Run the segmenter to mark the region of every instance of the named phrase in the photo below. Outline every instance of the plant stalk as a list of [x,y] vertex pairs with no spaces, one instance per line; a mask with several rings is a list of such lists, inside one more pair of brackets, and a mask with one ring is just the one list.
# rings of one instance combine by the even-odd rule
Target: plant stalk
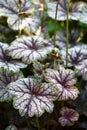
[[[55,52],[56,42],[56,38],[57,26],[57,21],[58,9],[58,0],[57,0],[56,11],[55,15],[55,19],[54,26],[55,24],[54,29],[54,50]],[[54,68],[56,68],[56,59],[54,59]]]
[[68,51],[69,39],[68,41],[69,35],[68,36],[69,33],[69,22],[68,18],[69,14],[69,10],[70,0],[67,0],[67,4],[66,17],[66,69],[68,66]]
[[30,125],[27,117],[25,115],[25,119],[27,124],[28,129],[30,129]]
[[[22,28],[21,30],[20,26],[22,23],[22,18],[21,20],[20,15],[18,19],[19,21],[18,29],[19,31],[19,37],[20,37],[22,33]],[[21,12],[21,7],[22,1],[20,0],[18,1],[19,13]]]
[[36,121],[38,129],[39,130],[40,130],[40,126],[39,121],[37,115],[36,117]]

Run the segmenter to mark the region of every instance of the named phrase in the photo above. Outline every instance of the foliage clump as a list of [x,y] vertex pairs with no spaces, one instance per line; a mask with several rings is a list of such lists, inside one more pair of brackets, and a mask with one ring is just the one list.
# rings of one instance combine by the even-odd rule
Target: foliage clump
[[[87,102],[86,98],[87,94],[87,51],[87,42],[85,36],[87,32],[85,28],[87,25],[87,2],[79,0],[77,2],[73,0],[35,0],[0,0],[0,107],[0,115],[2,116],[5,110],[6,112],[4,125],[0,119],[1,124],[0,127],[1,130],[26,130],[42,130],[69,129],[80,129],[87,128],[87,123],[83,120],[81,123],[81,118],[83,115],[85,120],[87,117]],[[3,118],[4,121],[4,115]]]

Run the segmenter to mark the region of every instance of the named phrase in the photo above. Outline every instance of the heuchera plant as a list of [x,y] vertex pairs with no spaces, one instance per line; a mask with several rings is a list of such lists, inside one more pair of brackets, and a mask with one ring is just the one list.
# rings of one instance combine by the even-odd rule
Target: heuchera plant
[[[73,129],[80,129],[87,128],[87,121],[81,121],[81,117],[87,118],[87,55],[87,41],[85,41],[85,36],[87,32],[84,27],[87,27],[87,3],[80,0],[76,1],[72,0],[13,0],[0,0],[0,30],[2,34],[0,32],[0,115],[4,117],[2,120],[5,118],[4,125],[2,122],[0,117],[1,126],[0,124],[0,130],[50,130]],[[3,115],[5,109],[6,113]],[[4,28],[4,31],[1,30]]]

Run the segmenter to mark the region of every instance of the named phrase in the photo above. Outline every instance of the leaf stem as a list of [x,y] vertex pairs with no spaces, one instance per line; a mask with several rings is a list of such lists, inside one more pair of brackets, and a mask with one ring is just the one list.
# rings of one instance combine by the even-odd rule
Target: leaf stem
[[30,125],[27,117],[25,115],[25,119],[27,124],[28,129],[30,129]]
[[69,29],[69,22],[68,18],[69,14],[69,10],[70,0],[67,0],[67,4],[66,15],[66,69],[68,66],[68,47],[69,43],[68,39],[69,35],[68,37]]
[[37,115],[36,117],[36,121],[38,129],[39,130],[40,130],[40,126],[39,121]]

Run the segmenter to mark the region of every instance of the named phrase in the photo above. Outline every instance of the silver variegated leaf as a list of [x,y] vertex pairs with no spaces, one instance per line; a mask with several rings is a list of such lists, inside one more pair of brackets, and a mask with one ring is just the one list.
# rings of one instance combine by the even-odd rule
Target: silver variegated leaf
[[[36,32],[36,31],[38,28],[40,24],[40,18],[39,20],[38,16],[33,15],[28,17],[27,17],[21,20],[18,19],[18,17],[14,16],[8,19],[8,23],[9,27],[15,30],[21,29],[25,29],[25,28],[30,32]],[[16,22],[15,23],[15,21],[16,21]]]
[[2,67],[7,70],[12,71],[14,72],[19,71],[20,68],[24,68],[28,65],[26,65],[24,63],[16,61],[17,60],[13,60],[10,56],[9,58],[7,51],[8,45],[9,44],[3,43],[0,42],[0,69]]
[[86,3],[82,9],[81,17],[80,17],[79,21],[83,23],[87,24],[87,5]]
[[13,104],[14,106],[14,108],[19,109],[19,111],[21,115],[21,116],[28,115],[30,117],[35,116],[33,115],[40,116],[44,113],[45,109],[48,112],[52,112],[53,110],[54,105],[53,105],[52,101],[56,99],[56,95],[54,91],[52,89],[50,84],[45,83],[41,84],[36,81],[36,80],[29,78],[25,78],[21,79],[9,85],[9,92],[15,96]]
[[24,64],[15,60],[11,60],[13,61],[10,61],[10,63],[5,63],[1,62],[0,65],[1,67],[9,71],[17,72],[22,68],[24,68],[28,66]]
[[19,1],[20,0],[0,0],[0,15],[9,17],[13,17],[11,16],[16,17],[14,16],[18,17],[18,14],[20,17],[20,13],[22,13],[23,11],[23,13],[27,11],[32,8],[32,4],[28,1],[30,0],[21,0],[21,4]]
[[[62,30],[58,32],[57,31],[56,38],[56,45],[61,49],[66,48],[66,30]],[[72,31],[70,28],[69,33],[68,39],[69,41],[69,48],[70,48],[76,45],[77,44],[79,44],[78,41],[77,41],[80,35],[79,31],[74,29]]]
[[[35,21],[33,20],[35,16],[31,16],[33,13],[34,7],[30,1],[28,0],[22,0],[20,4],[19,0],[0,0],[0,14],[1,16],[5,16],[8,17],[8,20],[7,20],[9,27],[15,30],[17,30],[21,28],[23,29],[23,28],[27,26],[30,30],[29,31],[35,31],[35,27],[36,29],[37,27],[40,22],[39,17],[37,21],[37,18]],[[32,27],[34,25],[33,29]],[[32,30],[30,29],[32,28]]]
[[18,80],[18,79],[23,77],[22,73],[21,72],[17,73],[10,73],[4,70],[5,69],[0,69],[0,101],[7,101],[11,99],[12,97],[12,96],[8,91],[8,87],[7,87],[10,83],[15,81]]
[[[76,46],[72,48],[68,49],[68,66],[71,66],[69,67],[79,65],[82,61],[83,63],[83,60],[87,59],[87,53],[86,48],[87,50],[87,45],[80,45]],[[64,64],[66,64],[66,51],[64,50],[61,51],[62,57],[63,62],[64,60]]]
[[45,78],[48,82],[52,83],[55,88],[56,86],[56,88],[58,91],[58,100],[68,100],[69,98],[73,100],[76,99],[79,93],[78,89],[73,85],[76,83],[76,80],[74,76],[74,72],[72,70],[66,69],[65,71],[64,67],[63,67],[59,65],[57,69],[56,70],[52,69],[47,69],[46,71]]
[[[83,6],[83,3],[81,2],[74,3],[74,4],[70,2],[69,11],[68,19],[70,20],[70,19],[74,20],[78,20],[79,19],[81,14],[81,10]],[[66,13],[68,2],[68,0],[62,0],[60,1],[59,2],[58,7],[57,20],[62,21],[66,20]],[[50,2],[47,4],[48,8],[48,13],[49,17],[52,17],[50,18],[55,19],[56,9],[57,2]]]
[[41,75],[43,72],[43,65],[39,62],[34,62],[33,66],[34,66],[35,71],[35,75],[37,75],[41,76]]
[[77,121],[79,117],[79,114],[77,113],[78,112],[73,109],[67,108],[68,107],[63,107],[60,112],[61,113],[61,117],[59,118],[59,122],[60,122],[62,126],[67,126],[65,125],[69,126],[73,125],[75,121]]
[[24,19],[26,20],[23,20],[22,28],[26,28],[27,30],[32,32],[36,32],[39,27],[41,24],[40,18],[37,16],[33,15],[27,18]]
[[19,38],[12,42],[11,46],[8,48],[8,52],[11,57],[15,59],[19,59],[22,58],[23,62],[28,63],[34,62],[35,61],[39,59],[40,60],[44,60],[42,59],[46,58],[47,54],[51,52],[53,49],[53,45],[46,40],[45,40],[41,37],[37,36],[33,36],[27,37],[26,36]]
[[75,66],[76,72],[77,74],[82,76],[83,78],[83,79],[87,80],[87,59],[85,60],[83,60],[80,64]]

